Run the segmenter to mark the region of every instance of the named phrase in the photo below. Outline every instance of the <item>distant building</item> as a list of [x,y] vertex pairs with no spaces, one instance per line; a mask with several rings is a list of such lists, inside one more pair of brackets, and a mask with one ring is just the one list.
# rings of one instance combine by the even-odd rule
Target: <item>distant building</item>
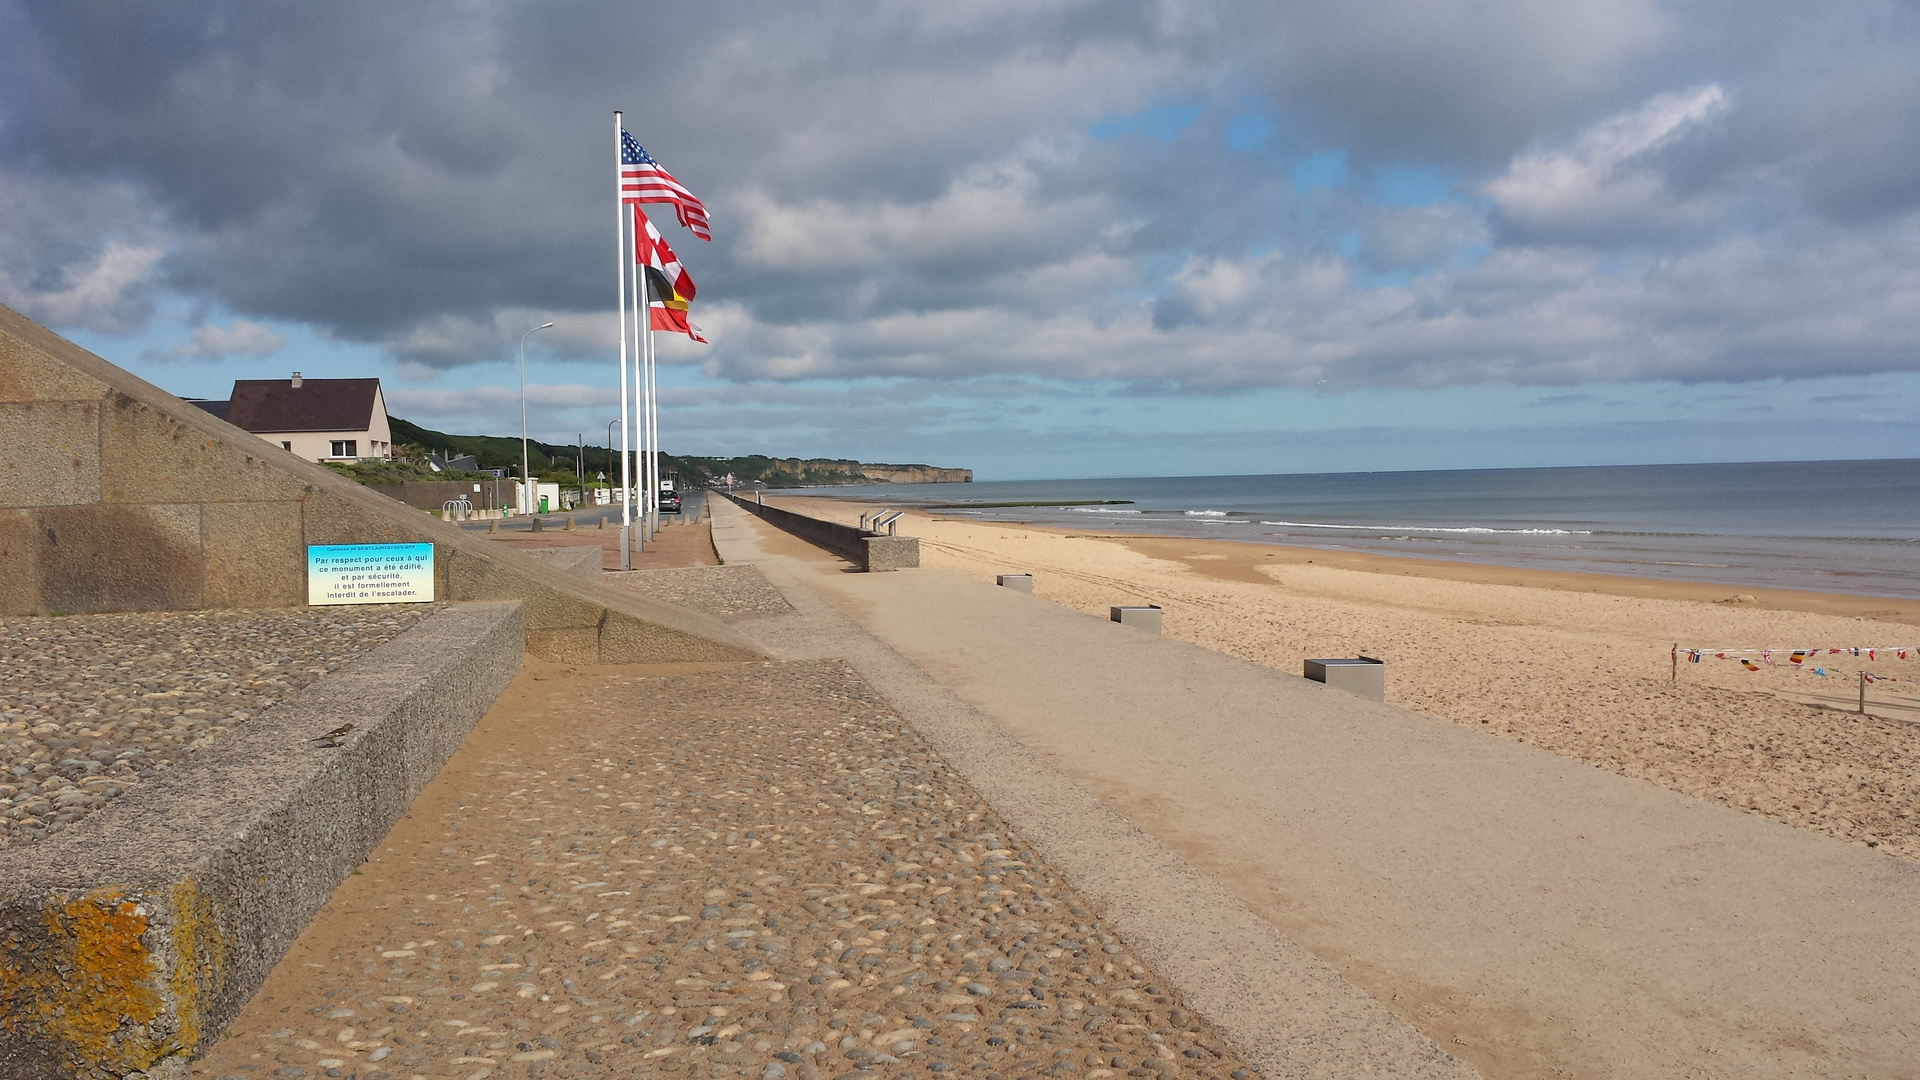
[[300,457],[318,462],[389,458],[392,452],[390,426],[379,379],[305,379],[296,371],[289,380],[236,380],[229,401],[195,400],[191,403]]
[[458,471],[479,471],[480,466],[475,455],[467,454],[450,456],[432,453],[427,453],[425,457],[428,464],[435,471],[453,470]]

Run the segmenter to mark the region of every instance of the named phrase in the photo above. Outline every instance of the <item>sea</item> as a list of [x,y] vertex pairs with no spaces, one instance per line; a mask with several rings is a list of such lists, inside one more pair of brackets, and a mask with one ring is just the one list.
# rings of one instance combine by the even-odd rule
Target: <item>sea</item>
[[1533,568],[1755,587],[1920,599],[1920,459],[1749,463],[1052,480],[804,489],[793,492],[940,510],[954,516],[1132,534],[1212,538]]

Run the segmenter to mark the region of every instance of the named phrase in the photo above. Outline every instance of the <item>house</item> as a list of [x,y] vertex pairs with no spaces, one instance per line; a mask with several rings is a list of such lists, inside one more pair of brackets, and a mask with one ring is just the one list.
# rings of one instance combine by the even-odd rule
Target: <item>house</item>
[[429,466],[435,471],[455,470],[460,471],[479,471],[480,467],[476,456],[472,454],[449,455],[426,453],[425,458]]
[[392,455],[390,426],[379,379],[305,379],[296,371],[289,380],[235,380],[230,401],[195,400],[191,403],[300,457],[317,462],[386,459]]

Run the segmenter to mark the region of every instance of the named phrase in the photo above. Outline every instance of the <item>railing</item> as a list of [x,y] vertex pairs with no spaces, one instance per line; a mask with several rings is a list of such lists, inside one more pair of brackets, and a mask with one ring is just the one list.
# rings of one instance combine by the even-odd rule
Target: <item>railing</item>
[[466,520],[475,510],[470,500],[463,498],[444,501],[442,509],[443,517],[452,520]]

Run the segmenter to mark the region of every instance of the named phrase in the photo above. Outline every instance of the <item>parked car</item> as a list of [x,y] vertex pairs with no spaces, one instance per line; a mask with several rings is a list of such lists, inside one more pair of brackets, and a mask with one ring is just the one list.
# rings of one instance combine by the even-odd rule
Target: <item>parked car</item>
[[658,507],[661,512],[672,513],[681,513],[681,495],[677,490],[666,489],[659,492]]

